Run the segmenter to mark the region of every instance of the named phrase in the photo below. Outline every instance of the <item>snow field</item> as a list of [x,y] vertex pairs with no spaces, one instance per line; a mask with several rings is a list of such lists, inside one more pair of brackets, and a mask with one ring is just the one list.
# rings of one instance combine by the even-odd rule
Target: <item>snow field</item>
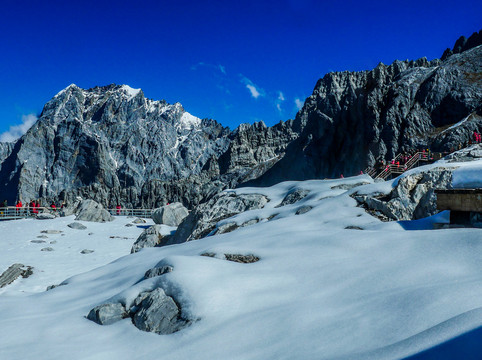
[[[105,224],[86,224],[90,229],[67,231],[65,226],[74,219],[0,223],[1,245],[5,250],[0,258],[2,268],[18,261],[44,270],[45,274],[23,279],[5,288],[0,296],[0,359],[156,359],[163,355],[173,359],[398,359],[415,354],[482,326],[482,229],[425,230],[435,221],[446,221],[447,213],[416,221],[383,223],[367,214],[348,195],[352,192],[386,192],[397,182],[374,183],[367,175],[338,180],[287,182],[268,188],[247,188],[232,190],[238,193],[263,193],[271,200],[264,208],[243,213],[218,223],[234,222],[241,224],[252,219],[260,219],[259,223],[229,233],[168,247],[143,249],[139,253],[127,255],[133,242],[142,229],[124,226],[128,219]],[[92,307],[108,301],[121,301],[129,306],[139,292],[153,289],[160,286],[181,304],[185,316],[197,320],[189,327],[177,333],[163,336],[139,331],[128,318],[109,326],[100,326],[84,318]],[[65,231],[65,237],[58,236],[55,252],[45,254],[26,240],[48,227]],[[455,163],[454,186],[463,187],[482,175],[482,162]],[[310,190],[308,196],[294,204],[276,208],[286,194],[296,189]],[[249,265],[222,260],[222,254],[255,254],[261,260]],[[173,266],[174,272],[142,281],[145,271],[159,264]],[[64,285],[47,292],[39,292],[48,285],[66,280]],[[294,215],[301,206],[311,206],[311,210],[301,215]],[[84,248],[95,249],[95,253],[84,255],[78,254]],[[204,252],[217,253],[217,258],[201,256]],[[18,241],[9,240],[17,233],[29,235],[19,235]],[[366,230],[345,229],[354,225]],[[353,189],[348,187],[368,182]]]

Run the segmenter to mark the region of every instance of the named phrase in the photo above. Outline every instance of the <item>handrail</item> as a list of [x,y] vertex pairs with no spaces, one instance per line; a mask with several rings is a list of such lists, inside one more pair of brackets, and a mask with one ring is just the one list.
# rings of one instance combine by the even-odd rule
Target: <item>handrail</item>
[[116,216],[134,216],[141,217],[150,218],[154,209],[149,209],[141,208],[137,209],[129,208],[110,208],[106,209],[111,215]]
[[[401,174],[410,169],[417,166],[420,161],[424,161],[428,162],[434,160],[434,153],[422,151],[423,152],[417,152],[410,157],[404,164],[400,164],[400,160],[403,158],[403,154],[399,153],[396,156],[380,173],[373,178],[386,180],[385,179],[392,174]],[[376,169],[372,168],[368,168],[364,171],[372,177],[376,174]],[[439,153],[438,159],[442,158],[442,153]]]
[[[54,209],[47,207],[23,207],[10,206],[6,207],[0,207],[0,220],[13,220],[29,218],[36,218],[40,214],[46,213],[55,214],[62,210],[60,209]],[[111,215],[116,216],[133,216],[145,218],[151,218],[153,209],[146,209],[142,208],[138,209],[124,208],[118,209],[116,208],[112,209],[108,208],[107,210]]]

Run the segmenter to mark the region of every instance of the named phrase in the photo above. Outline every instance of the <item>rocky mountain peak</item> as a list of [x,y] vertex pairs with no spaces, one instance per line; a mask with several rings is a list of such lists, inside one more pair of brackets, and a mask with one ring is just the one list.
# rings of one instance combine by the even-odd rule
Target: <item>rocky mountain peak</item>
[[453,49],[447,48],[444,52],[441,58],[442,61],[446,59],[450,56],[454,54],[458,54],[478,46],[482,44],[482,29],[478,32],[474,32],[469,38],[462,36],[455,42]]

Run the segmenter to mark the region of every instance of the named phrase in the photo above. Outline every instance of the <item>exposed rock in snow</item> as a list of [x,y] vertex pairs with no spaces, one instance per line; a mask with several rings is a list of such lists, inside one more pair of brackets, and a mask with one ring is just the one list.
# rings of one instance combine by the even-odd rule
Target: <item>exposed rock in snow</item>
[[152,213],[152,220],[157,224],[164,224],[170,226],[178,226],[189,214],[188,209],[184,207],[180,202],[176,202],[162,207],[154,210]]
[[44,212],[45,213],[40,213],[36,215],[36,219],[41,220],[50,220],[55,218],[57,216],[55,215],[50,213]]
[[18,263],[12,265],[0,275],[0,288],[10,284],[14,281],[21,276],[21,277],[26,278],[30,276],[33,272],[31,266],[26,266],[22,264]]
[[168,265],[163,265],[165,266],[157,266],[151,269],[150,269],[145,273],[144,278],[146,279],[158,276],[160,276],[173,271],[173,267]]
[[67,225],[69,227],[73,229],[84,230],[88,228],[84,225],[80,223],[76,222],[72,223],[71,223]]
[[62,232],[61,230],[57,230],[50,229],[46,230],[42,230],[41,233],[48,234],[61,234]]
[[308,190],[300,189],[296,189],[293,191],[288,193],[280,204],[275,207],[279,207],[287,205],[292,204],[302,199],[307,196],[309,192]]
[[135,326],[144,331],[153,332],[160,334],[171,334],[180,330],[188,326],[191,322],[188,320],[182,318],[180,309],[172,297],[166,295],[162,288],[158,288],[146,295],[142,293],[143,299],[140,303],[139,308],[135,313],[133,317],[133,322]]
[[129,317],[128,313],[123,305],[119,303],[106,303],[98,306],[92,309],[87,316],[88,319],[97,323],[101,325],[109,325],[114,323],[125,318]]
[[179,226],[173,237],[169,239],[166,245],[179,243],[199,239],[208,235],[216,230],[216,226],[219,221],[230,217],[239,213],[254,209],[258,209],[263,208],[268,201],[266,196],[258,194],[245,194],[237,195],[233,192],[222,192],[214,197],[206,203],[200,205],[191,212]]
[[41,251],[50,252],[55,250],[51,247],[45,247],[47,248],[42,248]]
[[84,249],[79,253],[84,254],[89,254],[94,252],[94,250],[88,249]]
[[131,250],[131,254],[137,252],[143,248],[148,247],[153,247],[160,244],[163,238],[162,231],[162,225],[154,225],[144,230],[134,243]]
[[295,214],[297,215],[301,215],[305,213],[306,213],[312,209],[312,207],[310,206],[303,206],[301,207],[297,210]]
[[[433,215],[439,212],[436,207],[436,197],[435,190],[452,189],[459,186],[453,177],[459,177],[457,167],[448,165],[455,162],[471,162],[482,158],[482,144],[477,144],[453,153],[448,156],[434,165],[430,166],[426,169],[423,167],[413,170],[401,175],[395,183],[395,186],[387,193],[364,195],[359,195],[355,192],[352,196],[364,207],[370,212],[384,220],[410,220],[419,219]],[[480,176],[480,172],[474,171],[472,176],[475,180],[471,181],[465,172],[461,181],[465,186],[476,187],[482,184]]]
[[436,196],[433,190],[440,189],[452,189],[452,173],[451,169],[441,167],[422,172],[418,172],[401,177],[397,184],[389,194],[378,196],[354,196],[357,201],[370,211],[379,212],[391,220],[407,220],[418,219],[436,214],[438,211],[436,208]]
[[[147,221],[141,218],[137,218],[131,222],[133,223],[131,224],[145,224],[146,222]],[[128,225],[132,225],[130,224],[126,224],[126,226]]]
[[[260,260],[259,257],[256,256],[252,254],[245,255],[239,254],[222,254],[222,258],[229,261],[248,264],[248,263],[252,263],[256,262]],[[202,256],[213,257],[218,257],[216,253],[204,253],[200,255]]]
[[104,209],[102,205],[98,203],[93,200],[84,200],[80,205],[77,210],[76,216],[75,220],[87,221],[96,222],[102,222],[113,221],[114,217],[106,210]]

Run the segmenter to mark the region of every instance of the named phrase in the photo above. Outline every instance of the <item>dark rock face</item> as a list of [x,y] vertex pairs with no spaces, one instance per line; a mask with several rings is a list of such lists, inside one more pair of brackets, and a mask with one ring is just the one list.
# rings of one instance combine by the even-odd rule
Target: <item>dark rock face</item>
[[433,151],[444,151],[457,148],[470,140],[474,131],[482,132],[482,45],[461,53],[453,55],[443,61],[438,60],[428,61],[424,58],[414,61],[396,61],[388,66],[381,64],[371,71],[329,73],[319,80],[313,92],[297,115],[293,127],[301,135],[286,148],[286,155],[258,179],[246,183],[247,186],[268,186],[284,180],[303,180],[314,178],[335,177],[359,174],[367,165],[373,166],[378,159],[391,160],[396,154],[421,147],[431,147]]
[[14,147],[14,143],[4,143],[0,142],[0,164],[10,155]]

